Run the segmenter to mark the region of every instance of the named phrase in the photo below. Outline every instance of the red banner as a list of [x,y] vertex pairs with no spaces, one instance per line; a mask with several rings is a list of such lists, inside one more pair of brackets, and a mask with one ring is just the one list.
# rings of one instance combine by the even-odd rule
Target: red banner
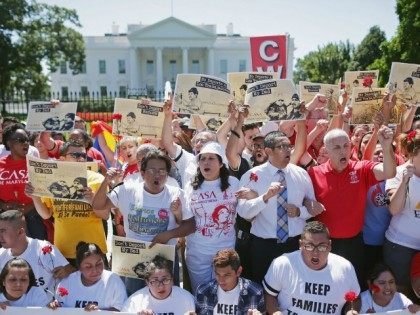
[[252,70],[260,72],[276,72],[280,73],[280,78],[282,79],[286,78],[287,70],[287,35],[279,35],[275,36],[251,37],[250,40],[251,50],[252,66]]

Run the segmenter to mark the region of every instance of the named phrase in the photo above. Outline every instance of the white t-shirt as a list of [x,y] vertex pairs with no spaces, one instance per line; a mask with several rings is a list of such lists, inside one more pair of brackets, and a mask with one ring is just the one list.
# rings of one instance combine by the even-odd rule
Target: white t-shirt
[[393,297],[389,304],[383,307],[378,305],[372,300],[372,296],[369,291],[365,291],[360,294],[361,300],[361,309],[359,313],[367,313],[367,310],[373,308],[376,313],[388,312],[389,311],[402,310],[408,308],[409,305],[413,304],[411,300],[407,298],[403,293],[396,292]]
[[215,253],[215,249],[226,248],[234,248],[235,240],[235,231],[234,227],[236,215],[236,209],[237,201],[235,194],[239,186],[239,181],[235,177],[229,176],[229,180],[230,186],[222,193],[220,186],[220,178],[213,181],[203,181],[202,186],[195,191],[189,182],[185,190],[186,197],[189,203],[189,207],[194,216],[196,224],[196,231],[187,237],[187,245],[189,248],[198,247],[201,252],[209,254]]
[[[403,210],[399,213],[393,216],[392,217],[389,227],[385,234],[387,239],[392,242],[403,246],[417,250],[420,250],[420,177],[414,176],[409,180],[408,189],[408,195]],[[401,165],[397,167],[397,173],[395,178],[387,180],[385,188],[387,190],[397,188],[401,182],[402,178],[402,174],[406,166],[407,165]]]
[[321,270],[314,270],[309,268],[303,261],[301,251],[300,250],[283,255],[273,260],[267,273],[263,281],[263,285],[266,292],[271,295],[277,297],[279,305],[279,309],[286,314],[293,314],[293,312],[300,315],[327,314],[340,314],[342,308],[345,303],[345,294],[349,291],[353,291],[359,294],[360,289],[354,269],[350,262],[342,257],[331,253],[328,254],[328,262],[326,267]]
[[238,310],[237,309],[239,298],[240,291],[239,287],[239,283],[235,288],[230,291],[224,291],[219,285],[218,288],[217,293],[218,301],[214,309],[213,314],[216,315],[226,315],[237,314]]
[[82,284],[80,271],[72,273],[69,277],[62,280],[58,286],[58,288],[63,287],[68,290],[69,294],[63,297],[57,297],[58,301],[63,303],[62,307],[80,308],[84,308],[87,304],[92,303],[96,304],[101,309],[111,308],[112,307],[121,310],[122,307],[127,297],[126,293],[126,289],[121,279],[118,275],[107,270],[104,270],[100,280],[92,286],[86,286]]
[[[125,181],[133,181],[139,183],[144,181],[140,173],[138,172],[137,172],[126,176],[124,180]],[[172,177],[168,176],[167,179],[166,184],[170,186],[179,187],[179,185],[177,181]]]
[[[126,237],[146,241],[151,241],[155,235],[165,231],[174,229],[177,226],[175,218],[170,209],[170,203],[178,197],[180,198],[182,206],[182,219],[187,220],[193,216],[185,200],[184,191],[176,187],[165,185],[163,191],[157,194],[150,194],[144,188],[144,182],[140,183],[129,181],[119,186],[107,194],[114,205],[119,208],[123,215]],[[171,245],[176,245],[176,239],[172,239],[167,243]]]
[[23,307],[45,307],[48,303],[52,301],[52,296],[48,296],[46,292],[41,288],[37,287],[31,287],[28,293],[24,294],[20,299],[14,301],[10,301],[5,298],[4,294],[0,294],[0,303],[6,302],[8,301],[9,303],[10,306]]
[[177,148],[175,156],[170,158],[176,158],[182,153],[181,157],[176,161],[176,166],[179,171],[181,177],[182,187],[183,188],[185,188],[188,182],[190,182],[194,175],[196,174],[197,170],[197,161],[195,155],[183,149],[180,145],[176,144],[176,148]]
[[143,310],[149,309],[153,311],[155,315],[168,314],[179,315],[183,315],[187,312],[191,311],[195,311],[195,305],[193,297],[189,292],[176,286],[173,286],[171,294],[165,300],[159,300],[153,297],[148,287],[142,288],[129,297],[125,303],[121,311],[124,312],[139,312]]
[[[36,280],[36,285],[45,289],[52,291],[54,290],[55,281],[53,277],[53,269],[60,266],[64,266],[68,265],[68,262],[58,249],[47,241],[43,240],[34,239],[27,237],[28,242],[28,246],[24,252],[17,257],[24,259],[28,262],[33,270]],[[15,257],[11,253],[10,249],[0,248],[0,270],[2,270],[6,263],[11,259]],[[50,253],[44,254],[42,250],[45,246],[52,246],[52,250]]]
[[[39,158],[39,152],[37,148],[31,145],[30,144],[27,154],[31,156]],[[10,151],[6,149],[4,144],[0,144],[0,158],[1,158],[10,154]]]

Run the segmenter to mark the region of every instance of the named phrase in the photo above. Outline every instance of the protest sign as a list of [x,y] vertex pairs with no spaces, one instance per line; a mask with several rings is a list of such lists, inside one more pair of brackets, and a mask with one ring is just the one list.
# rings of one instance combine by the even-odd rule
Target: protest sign
[[175,245],[168,245],[156,244],[151,248],[149,248],[150,242],[141,241],[123,237],[114,236],[112,242],[112,271],[118,274],[118,275],[133,278],[139,278],[139,276],[146,266],[156,255],[160,255],[173,262],[175,261]]
[[163,109],[163,104],[143,98],[137,99],[130,99],[116,98],[114,105],[114,114],[118,113],[121,114],[121,120],[113,120],[113,127],[112,132],[116,135],[120,135],[155,138],[160,137],[164,118]]
[[327,106],[330,112],[334,114],[337,109],[338,100],[340,91],[338,85],[318,83],[309,82],[305,81],[299,81],[299,88],[300,100],[303,101],[307,104],[319,93],[324,95],[328,98],[328,102]]
[[65,162],[57,160],[44,160],[28,155],[27,157],[28,180],[32,183],[34,190],[33,195],[41,197],[45,197],[61,199],[66,199],[84,201],[84,196],[83,192],[87,185],[87,167],[86,163],[80,162]]
[[287,51],[288,39],[287,35],[277,35],[273,36],[250,37],[250,41],[252,65],[252,70],[259,72],[279,72],[281,80],[282,79],[286,78],[288,69],[287,68]]
[[395,94],[397,97],[397,107],[399,108],[406,103],[411,103],[415,104],[420,102],[420,65],[416,64],[409,64],[405,63],[393,62],[391,68],[389,79],[387,86],[387,92],[392,95]]
[[34,132],[39,131],[44,131],[67,132],[74,130],[74,122],[77,109],[77,103],[65,103],[53,104],[50,102],[30,102],[28,109],[28,115],[26,127],[26,130]]
[[245,104],[249,105],[250,116],[259,115],[269,121],[290,120],[300,120],[305,119],[305,114],[301,110],[300,101],[294,85],[291,80],[265,80],[250,84],[248,87],[245,98]]
[[367,70],[365,71],[346,71],[344,75],[344,82],[345,86],[344,88],[348,95],[351,96],[353,92],[353,89],[357,87],[363,88],[363,82],[364,78],[369,77],[372,79],[371,87],[373,88],[378,86],[378,82],[379,70]]
[[211,131],[216,132],[218,129],[223,123],[227,118],[225,117],[214,116],[200,115],[192,115],[192,118],[190,123],[189,126],[190,129],[197,129],[197,126],[196,119],[200,119],[203,124],[207,130]]
[[202,74],[178,74],[177,77],[173,102],[173,107],[175,112],[205,115],[219,116],[223,116],[227,117],[227,109],[229,102],[232,98],[230,91],[230,87],[229,83],[222,79]]
[[352,120],[352,124],[371,124],[373,120],[375,114],[382,109],[382,100],[385,89],[381,88],[364,88],[356,87],[358,88],[353,88],[353,92],[351,101],[351,105],[353,109]]
[[92,172],[97,172],[99,171],[99,167],[98,162],[94,161],[88,161],[90,162],[85,162],[87,170],[94,171]]
[[260,81],[265,80],[274,79],[278,78],[278,74],[276,73],[242,72],[237,72],[233,73],[227,73],[227,79],[230,85],[235,105],[243,105],[244,103],[247,87],[249,84]]

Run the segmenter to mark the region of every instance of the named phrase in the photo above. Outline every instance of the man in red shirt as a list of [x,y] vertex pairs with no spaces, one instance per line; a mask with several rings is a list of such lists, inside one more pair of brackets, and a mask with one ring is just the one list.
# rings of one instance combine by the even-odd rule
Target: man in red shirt
[[346,132],[340,129],[333,129],[325,135],[324,142],[329,158],[328,162],[312,168],[308,172],[312,180],[317,200],[327,209],[315,218],[326,224],[330,231],[332,240],[332,252],[337,254],[351,261],[355,268],[361,287],[366,286],[362,272],[363,268],[363,241],[361,233],[363,227],[365,203],[368,189],[379,181],[394,177],[396,173],[396,164],[392,148],[393,132],[388,127],[382,126],[378,132],[378,137],[383,149],[383,163],[377,163],[370,161],[356,161],[350,160],[351,154],[351,142]]

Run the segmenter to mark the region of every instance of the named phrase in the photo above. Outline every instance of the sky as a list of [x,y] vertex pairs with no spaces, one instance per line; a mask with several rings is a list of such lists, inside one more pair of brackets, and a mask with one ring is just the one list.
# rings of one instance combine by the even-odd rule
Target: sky
[[354,0],[350,1],[338,0],[38,0],[41,2],[76,9],[82,26],[79,30],[84,36],[103,35],[111,32],[111,25],[115,23],[120,26],[120,32],[126,32],[128,24],[137,24],[150,25],[171,16],[175,17],[193,25],[206,24],[216,24],[218,33],[226,33],[226,27],[229,23],[233,23],[234,32],[246,36],[277,35],[287,33],[295,39],[295,58],[302,57],[311,51],[330,42],[336,42],[348,40],[354,44],[359,44],[372,26],[377,25],[385,32],[387,40],[394,36],[399,22],[395,10],[396,0]]

